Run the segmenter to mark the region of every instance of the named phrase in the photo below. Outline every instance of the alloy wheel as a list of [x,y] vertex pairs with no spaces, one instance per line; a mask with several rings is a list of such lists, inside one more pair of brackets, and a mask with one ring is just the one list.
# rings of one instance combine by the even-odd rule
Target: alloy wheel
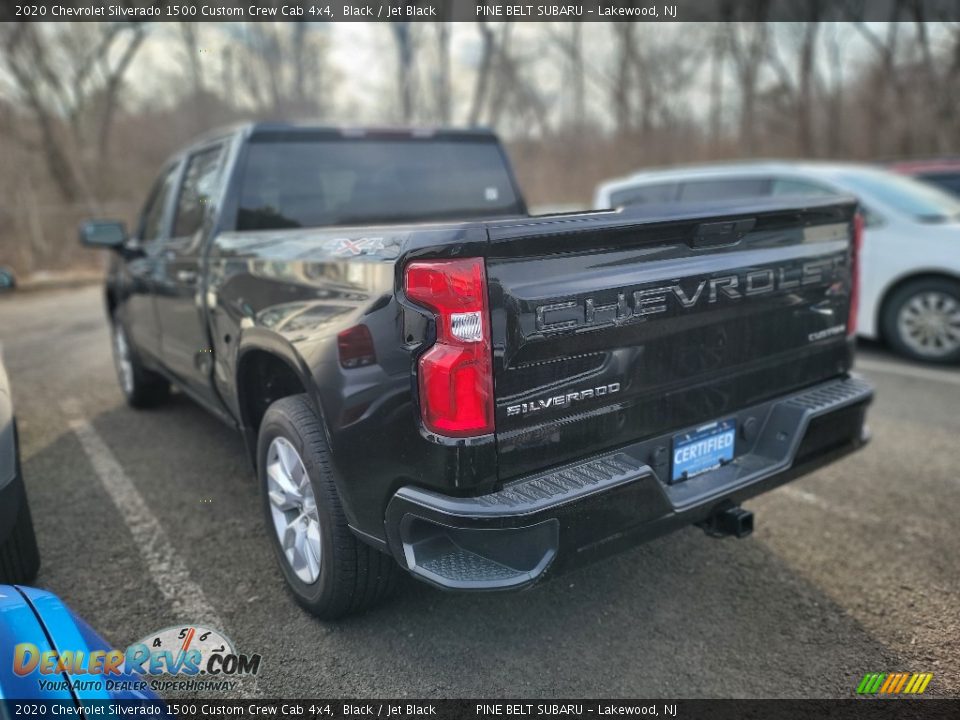
[[316,501],[310,479],[300,455],[289,441],[282,437],[276,437],[271,441],[266,458],[267,492],[275,531],[286,561],[298,578],[310,585],[319,578],[322,558],[321,529]]

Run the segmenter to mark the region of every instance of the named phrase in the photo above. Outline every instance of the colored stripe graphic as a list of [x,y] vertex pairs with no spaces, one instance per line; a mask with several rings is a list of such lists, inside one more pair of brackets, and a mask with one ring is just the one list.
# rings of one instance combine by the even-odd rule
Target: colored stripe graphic
[[933,677],[933,673],[918,673],[898,672],[896,673],[868,673],[864,675],[856,690],[856,694],[923,694]]
[[904,694],[912,694],[915,687],[919,687],[920,683],[920,674],[914,673],[904,689]]
[[892,692],[899,693],[907,681],[911,674],[909,673],[902,673],[900,678],[898,682]]
[[918,676],[922,679],[918,681],[918,685],[914,688],[913,693],[916,694],[920,694],[924,692],[932,679],[933,675],[932,673],[922,673]]
[[887,680],[881,688],[880,693],[883,694],[894,694],[898,693],[909,676],[909,673],[891,673]]
[[892,687],[894,687],[899,680],[899,673],[892,673],[888,675],[886,680],[881,687],[879,692],[882,694],[886,694],[891,692]]
[[872,673],[867,673],[863,678],[856,690],[856,694],[864,694],[867,692],[867,688],[872,681],[873,677],[874,677]]
[[857,689],[857,694],[874,694],[879,688],[881,683],[886,676],[881,673],[869,673],[865,675]]

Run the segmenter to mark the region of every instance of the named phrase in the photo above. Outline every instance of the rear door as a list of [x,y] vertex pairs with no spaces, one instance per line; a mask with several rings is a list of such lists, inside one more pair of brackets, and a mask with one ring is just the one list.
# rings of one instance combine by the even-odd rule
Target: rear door
[[171,236],[164,244],[162,255],[162,268],[156,287],[156,304],[161,332],[161,352],[164,365],[189,391],[204,399],[213,401],[215,397],[209,380],[213,359],[203,304],[202,268],[206,222],[210,214],[209,203],[219,192],[226,143],[218,143],[188,155],[174,210]]
[[494,347],[497,438],[502,479],[668,432],[723,418],[732,411],[832,377],[851,367],[851,349],[846,330],[850,291],[853,200],[811,199],[803,210],[771,199],[719,210],[659,207],[659,217],[608,213],[524,223],[501,223],[490,226],[491,248],[487,263]]

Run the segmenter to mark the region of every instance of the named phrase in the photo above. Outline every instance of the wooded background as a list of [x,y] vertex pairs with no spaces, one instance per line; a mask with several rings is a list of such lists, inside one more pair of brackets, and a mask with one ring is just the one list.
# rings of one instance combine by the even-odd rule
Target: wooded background
[[[754,0],[728,1],[726,23],[394,23],[370,24],[276,23],[142,23],[4,24],[0,29],[0,262],[22,274],[97,265],[103,258],[76,245],[76,223],[95,214],[132,221],[162,160],[192,137],[212,127],[249,119],[309,119],[334,124],[485,125],[502,133],[530,205],[588,207],[596,182],[649,166],[748,157],[884,159],[960,153],[960,23],[930,21],[917,1],[893,2],[890,23],[860,21],[853,2],[844,22],[737,22],[739,15],[756,10]],[[828,17],[826,0],[799,0],[813,17]]]

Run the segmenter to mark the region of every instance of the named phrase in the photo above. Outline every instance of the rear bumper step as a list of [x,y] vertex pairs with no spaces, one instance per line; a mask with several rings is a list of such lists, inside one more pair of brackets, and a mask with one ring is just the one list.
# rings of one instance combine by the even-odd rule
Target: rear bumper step
[[[831,381],[733,414],[740,429],[736,444],[736,456],[731,463],[676,484],[668,484],[671,433],[586,460],[514,480],[497,492],[470,498],[451,497],[410,486],[402,487],[389,502],[385,520],[389,547],[398,561],[414,575],[440,587],[463,590],[493,590],[518,588],[689,524],[713,522],[724,510],[860,447],[868,439],[863,415],[874,394],[871,386],[855,376]],[[742,515],[737,535],[749,534]],[[735,520],[730,516],[723,519],[725,530]]]

